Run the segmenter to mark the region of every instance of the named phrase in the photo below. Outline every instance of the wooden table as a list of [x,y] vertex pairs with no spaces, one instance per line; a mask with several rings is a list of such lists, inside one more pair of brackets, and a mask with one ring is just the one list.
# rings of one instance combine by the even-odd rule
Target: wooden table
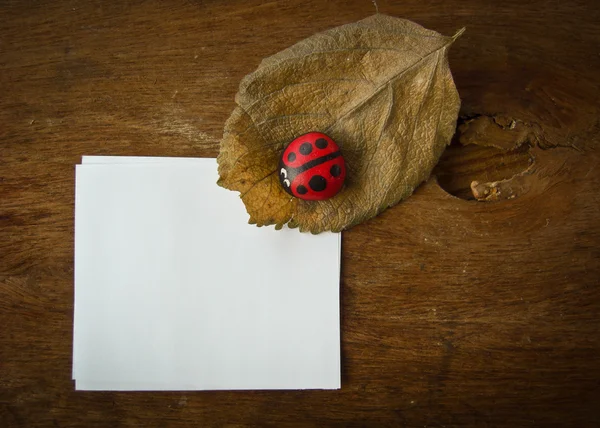
[[[216,157],[225,120],[233,109],[238,82],[264,58],[320,30],[364,18],[375,12],[371,1],[135,1],[9,1],[0,3],[0,275],[0,427],[238,426],[557,426],[588,427],[600,425],[600,228],[599,213],[600,6],[595,0],[555,2],[498,1],[379,1],[379,12],[410,19],[447,35],[466,25],[467,31],[451,49],[450,62],[463,103],[461,123],[476,117],[461,129],[462,139],[483,143],[526,141],[519,153],[455,144],[445,155],[437,174],[407,201],[344,233],[341,288],[343,384],[341,391],[101,393],[75,392],[70,372],[72,339],[74,166],[84,154]],[[475,202],[469,195],[470,181],[508,179],[516,185],[513,197],[492,202]]]

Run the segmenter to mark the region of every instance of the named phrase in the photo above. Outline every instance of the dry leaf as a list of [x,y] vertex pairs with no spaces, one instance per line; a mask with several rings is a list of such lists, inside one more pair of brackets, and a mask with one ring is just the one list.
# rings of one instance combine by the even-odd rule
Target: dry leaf
[[[339,231],[365,221],[410,195],[419,184],[428,178],[439,157],[454,133],[460,102],[447,62],[447,50],[456,37],[446,37],[406,20],[378,14],[366,19],[316,34],[262,61],[258,69],[243,79],[236,97],[237,106],[226,124],[218,160],[220,177],[218,184],[229,189],[239,191],[250,216],[250,222],[259,226],[274,224],[280,229],[284,224],[314,233],[328,230]],[[280,186],[276,169],[282,150],[293,138],[311,131],[325,132],[337,142],[345,158],[348,172],[345,188],[333,198],[323,201],[306,201],[290,197]]]

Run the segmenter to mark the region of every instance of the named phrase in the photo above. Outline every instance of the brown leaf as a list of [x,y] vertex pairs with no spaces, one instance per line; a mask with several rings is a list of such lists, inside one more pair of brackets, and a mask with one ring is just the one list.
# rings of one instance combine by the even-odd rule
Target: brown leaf
[[[259,226],[274,224],[280,229],[284,224],[314,233],[328,230],[339,231],[365,221],[410,195],[419,184],[428,178],[439,157],[454,133],[460,102],[447,62],[447,50],[456,37],[446,37],[406,20],[378,14],[363,20],[316,34],[262,61],[258,69],[243,79],[236,97],[237,106],[226,124],[218,160],[220,177],[218,184],[229,189],[239,191],[250,216],[250,222]],[[337,142],[345,159],[348,173],[344,189],[333,198],[323,201],[306,201],[290,197],[280,186],[276,170],[282,150],[293,138],[311,131],[325,132]]]

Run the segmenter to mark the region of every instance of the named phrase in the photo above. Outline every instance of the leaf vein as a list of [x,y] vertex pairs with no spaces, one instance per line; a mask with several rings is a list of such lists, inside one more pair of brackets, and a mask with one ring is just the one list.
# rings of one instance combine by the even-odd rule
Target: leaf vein
[[380,92],[389,82],[394,81],[398,79],[408,72],[415,68],[425,60],[429,58],[433,54],[438,52],[445,48],[449,44],[447,44],[439,48],[432,50],[427,54],[422,57],[416,62],[410,66],[402,70],[401,70],[389,79],[381,84],[375,89],[373,93],[361,99],[358,103],[343,114],[332,124],[330,126],[327,130],[329,130],[335,125],[342,119],[349,115],[364,105],[368,101]]
[[262,97],[251,103],[248,107],[249,110],[255,105],[260,102],[273,95],[283,91],[291,87],[301,86],[318,83],[339,82],[365,82],[373,85],[373,83],[367,79],[323,79],[319,80],[312,80],[290,84],[266,94]]

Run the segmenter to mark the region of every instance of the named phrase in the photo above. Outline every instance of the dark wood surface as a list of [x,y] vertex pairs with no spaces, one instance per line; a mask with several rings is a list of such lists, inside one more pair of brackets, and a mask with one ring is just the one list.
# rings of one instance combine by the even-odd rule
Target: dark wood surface
[[[591,427],[600,425],[600,250],[599,193],[600,7],[596,1],[379,1],[380,12],[406,18],[448,35],[466,25],[467,31],[452,48],[450,62],[463,103],[460,142],[449,150],[437,172],[439,180],[432,179],[405,202],[344,233],[341,293],[343,380],[341,391],[103,393],[75,392],[70,372],[72,340],[74,166],[83,154],[214,157],[241,78],[256,68],[260,60],[315,32],[366,17],[375,11],[371,1],[142,1],[5,1],[0,3],[0,411],[1,427],[186,426],[552,426]],[[502,181],[500,198],[489,202],[476,202],[469,193],[470,181]],[[504,154],[504,150],[520,142],[521,148]]]

